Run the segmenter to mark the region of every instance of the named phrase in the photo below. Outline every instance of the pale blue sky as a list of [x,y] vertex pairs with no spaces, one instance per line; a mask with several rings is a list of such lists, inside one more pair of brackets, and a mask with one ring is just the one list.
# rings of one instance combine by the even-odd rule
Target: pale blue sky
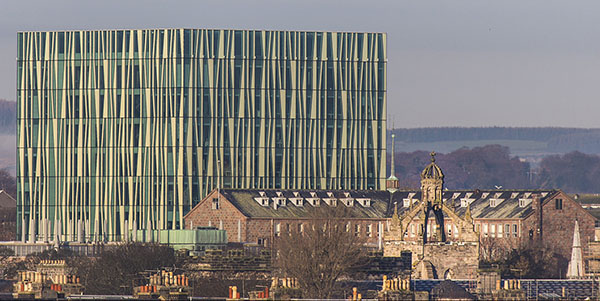
[[405,127],[458,126],[538,126],[600,127],[600,1],[507,0],[483,1],[479,0],[465,1],[284,1],[278,0],[232,1],[64,1],[3,1],[0,13],[0,98],[15,100],[15,72],[16,32],[26,30],[47,30],[181,27],[202,28],[349,31],[388,32],[388,126]]

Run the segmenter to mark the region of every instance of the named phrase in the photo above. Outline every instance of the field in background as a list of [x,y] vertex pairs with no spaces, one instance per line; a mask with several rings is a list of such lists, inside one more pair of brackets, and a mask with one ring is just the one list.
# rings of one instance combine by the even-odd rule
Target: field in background
[[[448,153],[464,147],[469,148],[479,147],[496,144],[508,147],[512,156],[516,156],[530,163],[535,167],[545,156],[569,153],[575,151],[590,154],[600,154],[600,129],[556,128],[549,127],[533,128],[487,127],[470,128],[451,127],[447,128],[428,128],[396,129],[392,130],[396,135],[396,152],[413,152],[419,150],[430,151],[434,150],[439,153]],[[391,139],[388,139],[388,150],[391,146]]]

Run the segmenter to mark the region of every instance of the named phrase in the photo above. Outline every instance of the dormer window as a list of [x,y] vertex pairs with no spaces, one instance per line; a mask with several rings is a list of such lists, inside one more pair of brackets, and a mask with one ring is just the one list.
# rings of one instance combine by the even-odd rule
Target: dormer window
[[492,198],[490,200],[490,207],[495,207],[497,206],[504,201],[504,199]]
[[285,206],[286,204],[286,199],[284,198],[273,198],[273,199],[277,204],[279,206]]
[[350,198],[346,198],[344,199],[340,199],[341,202],[345,204],[344,205],[348,207],[352,207],[354,204],[354,199]]
[[370,207],[371,205],[371,199],[367,198],[357,198],[356,201],[363,207]]
[[311,206],[316,207],[320,206],[320,199],[318,198],[306,198],[306,200]]
[[476,199],[466,198],[462,198],[461,201],[461,207],[463,207],[463,208],[468,206]]
[[270,198],[268,197],[266,197],[266,193],[262,191],[259,192],[259,197],[255,197],[254,200],[260,204],[261,206],[265,207],[269,206],[269,202]]
[[301,207],[303,206],[303,201],[304,199],[300,197],[292,197],[294,198],[289,198],[290,202],[296,206]]
[[520,200],[519,198],[519,207],[523,208],[525,207],[532,202],[532,199],[521,198]]

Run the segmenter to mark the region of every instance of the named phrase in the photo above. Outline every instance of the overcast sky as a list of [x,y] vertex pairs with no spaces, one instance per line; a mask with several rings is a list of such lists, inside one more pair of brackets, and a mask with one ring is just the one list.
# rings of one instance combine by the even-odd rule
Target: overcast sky
[[0,98],[15,100],[16,31],[43,30],[170,28],[178,27],[199,28],[348,31],[388,32],[388,127],[404,127],[465,126],[523,126],[600,127],[600,1],[507,0],[439,1],[308,1],[261,0],[257,1],[110,1],[3,1],[0,13]]

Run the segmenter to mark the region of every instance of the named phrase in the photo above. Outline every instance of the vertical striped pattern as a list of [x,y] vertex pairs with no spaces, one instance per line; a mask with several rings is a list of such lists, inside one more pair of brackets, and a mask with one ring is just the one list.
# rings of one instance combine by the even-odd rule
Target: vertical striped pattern
[[386,82],[386,35],[379,33],[344,33],[175,29],[56,32],[24,32],[18,34],[17,90],[18,96],[18,203],[19,223],[33,224],[38,234],[46,221],[60,220],[62,239],[73,240],[77,231],[77,221],[82,220],[88,236],[101,233],[117,241],[127,221],[137,220],[140,226],[164,229],[182,229],[183,215],[221,181],[221,186],[236,188],[326,189],[379,189],[384,187],[385,176]]

